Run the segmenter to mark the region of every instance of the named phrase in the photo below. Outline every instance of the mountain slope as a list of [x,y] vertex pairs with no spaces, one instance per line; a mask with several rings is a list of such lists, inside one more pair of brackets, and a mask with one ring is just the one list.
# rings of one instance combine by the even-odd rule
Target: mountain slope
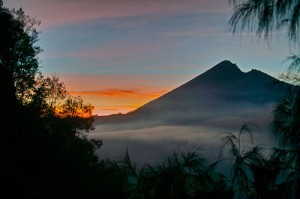
[[246,73],[242,72],[237,66],[229,61],[223,61],[207,71],[188,82],[157,99],[150,102],[130,113],[122,115],[115,115],[103,117],[95,117],[96,123],[97,124],[139,122],[143,122],[143,125],[165,124],[166,125],[172,124],[183,125],[199,124],[216,125],[228,125],[238,119],[251,122],[265,123],[265,120],[270,120],[271,111],[274,104],[284,97],[288,89],[291,85],[281,82],[274,78],[264,73],[257,70],[252,70]]

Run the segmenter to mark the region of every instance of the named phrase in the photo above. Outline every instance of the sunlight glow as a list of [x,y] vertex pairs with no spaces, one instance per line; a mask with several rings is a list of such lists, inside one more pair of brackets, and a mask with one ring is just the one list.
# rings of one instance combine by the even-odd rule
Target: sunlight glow
[[165,91],[148,91],[140,89],[136,90],[109,89],[98,91],[71,91],[70,94],[74,96],[82,96],[83,100],[90,103],[95,107],[93,113],[99,115],[107,115],[121,113],[127,113],[134,110],[150,101],[151,101],[161,96],[167,92]]

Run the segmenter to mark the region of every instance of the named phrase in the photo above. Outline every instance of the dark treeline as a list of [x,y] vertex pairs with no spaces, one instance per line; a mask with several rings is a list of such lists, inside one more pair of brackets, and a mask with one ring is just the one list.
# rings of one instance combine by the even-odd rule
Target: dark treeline
[[183,154],[173,153],[155,165],[139,167],[131,160],[127,151],[121,161],[99,160],[94,151],[102,146],[102,140],[89,140],[85,132],[93,130],[92,105],[83,102],[81,98],[70,96],[57,76],[44,77],[39,70],[39,61],[37,55],[41,52],[40,48],[34,45],[38,38],[38,33],[35,28],[40,22],[29,17],[21,10],[10,10],[4,7],[0,0],[0,147],[0,177],[1,183],[0,198],[26,198],[39,199],[98,198],[163,199],[230,198],[298,198],[300,181],[299,157],[299,98],[292,95],[280,104],[274,113],[273,132],[279,139],[281,148],[267,149],[256,147],[244,151],[241,141],[241,136],[248,135],[251,141],[251,129],[245,125],[239,134],[226,134],[223,139],[222,151],[229,156],[231,168],[230,175],[226,176],[216,171],[217,165],[228,164],[221,161],[210,163],[200,156],[197,151]]
[[[22,10],[9,10],[3,7],[1,0],[0,15],[0,125],[0,175],[1,185],[0,198],[94,198],[105,194],[110,191],[114,195],[118,196],[119,192],[111,189],[109,182],[103,182],[103,169],[110,169],[102,167],[94,153],[94,149],[101,146],[101,141],[94,140],[88,141],[81,131],[88,131],[93,129],[92,106],[83,102],[79,97],[73,97],[68,94],[63,85],[55,75],[50,78],[43,77],[39,70],[39,62],[37,55],[41,52],[40,48],[34,45],[38,38],[38,33],[34,27],[40,22],[25,15]],[[119,186],[119,179],[115,179],[115,186]],[[117,174],[113,173],[110,178]]]

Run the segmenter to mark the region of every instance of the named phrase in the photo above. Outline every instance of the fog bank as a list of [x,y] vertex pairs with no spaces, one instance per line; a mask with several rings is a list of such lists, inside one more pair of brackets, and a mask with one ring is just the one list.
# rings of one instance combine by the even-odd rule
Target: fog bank
[[[159,126],[141,129],[110,131],[104,131],[108,128],[103,125],[97,125],[95,130],[89,134],[89,138],[95,138],[103,140],[103,145],[96,153],[101,158],[108,158],[118,160],[124,155],[127,148],[132,159],[139,164],[152,164],[160,160],[165,156],[175,151],[180,152],[185,152],[193,150],[198,150],[200,154],[211,162],[217,160],[222,142],[222,137],[224,137],[226,132],[238,133],[243,125],[242,123],[235,128],[227,129],[219,127],[203,126]],[[254,138],[254,145],[258,144],[267,147],[271,145],[271,138],[267,132],[267,128],[262,129],[257,129],[256,131],[252,131]],[[244,140],[244,145],[252,145],[248,140]]]

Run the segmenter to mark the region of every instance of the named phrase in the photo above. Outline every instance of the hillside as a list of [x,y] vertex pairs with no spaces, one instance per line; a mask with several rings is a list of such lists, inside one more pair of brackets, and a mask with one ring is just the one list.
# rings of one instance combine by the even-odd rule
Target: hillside
[[272,110],[276,103],[280,101],[286,94],[291,85],[280,81],[260,71],[254,69],[248,72],[243,72],[234,64],[226,60],[218,64],[212,68],[188,82],[164,95],[148,103],[134,111],[127,114],[118,114],[116,115],[95,117],[95,125],[115,123],[138,123],[142,126],[162,124],[165,125],[205,125],[230,126],[234,121],[239,122],[243,121],[257,123],[260,125],[268,123],[270,120]]

